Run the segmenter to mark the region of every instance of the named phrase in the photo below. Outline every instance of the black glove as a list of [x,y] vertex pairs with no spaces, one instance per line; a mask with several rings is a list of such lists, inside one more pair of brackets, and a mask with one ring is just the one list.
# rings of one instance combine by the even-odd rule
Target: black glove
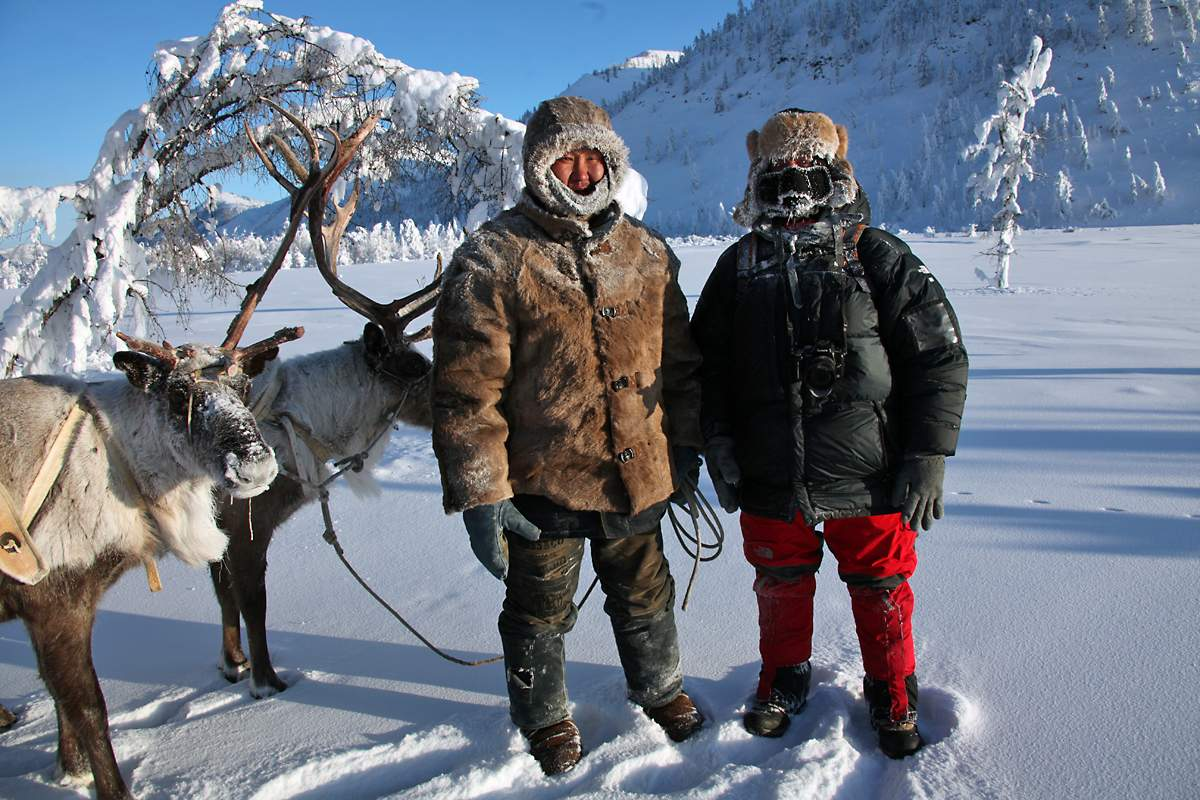
[[696,448],[686,445],[672,445],[671,452],[674,471],[679,483],[669,499],[681,506],[685,506],[684,495],[681,490],[685,482],[694,487],[698,484],[700,465],[700,454]]
[[945,460],[942,455],[908,457],[897,471],[892,498],[892,505],[902,508],[902,519],[915,529],[918,521],[922,530],[930,530],[934,520],[942,518],[944,510],[943,499],[943,488]]
[[735,458],[734,442],[732,437],[719,435],[710,439],[705,445],[705,462],[716,492],[719,503],[724,510],[730,513],[738,511],[738,496],[737,487],[741,479],[740,469]]
[[497,579],[504,580],[508,572],[507,544],[502,536],[505,531],[515,533],[530,541],[538,541],[542,532],[520,513],[510,500],[506,499],[496,503],[480,505],[463,511],[463,521],[469,535],[471,548],[477,558]]

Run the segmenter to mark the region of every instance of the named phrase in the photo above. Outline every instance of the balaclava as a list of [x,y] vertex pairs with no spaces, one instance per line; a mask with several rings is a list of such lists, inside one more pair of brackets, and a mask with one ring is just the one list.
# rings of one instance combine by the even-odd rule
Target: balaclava
[[[858,192],[851,165],[847,160],[848,135],[844,126],[834,124],[830,118],[822,113],[792,108],[778,112],[769,118],[760,131],[752,130],[747,136],[747,149],[751,162],[744,199],[734,210],[734,220],[745,227],[777,224],[787,219],[795,220],[820,216],[854,202]],[[787,168],[781,165],[796,159],[809,159],[814,166],[805,168]]]
[[[530,118],[526,128],[523,152],[524,173],[527,191],[548,210],[555,214],[570,217],[589,217],[607,208],[612,202],[628,168],[629,158],[627,147],[613,129],[609,116],[603,109],[583,98],[567,96],[552,98],[541,103]],[[554,176],[550,169],[555,160],[568,152],[584,148],[595,149],[601,153],[606,166],[605,175],[588,194],[577,194]]]

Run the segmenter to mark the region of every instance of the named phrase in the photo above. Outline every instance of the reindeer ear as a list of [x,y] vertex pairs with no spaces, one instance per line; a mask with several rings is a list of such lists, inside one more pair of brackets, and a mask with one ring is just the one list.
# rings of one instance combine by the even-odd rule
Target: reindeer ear
[[372,322],[364,324],[363,337],[364,347],[369,358],[381,360],[387,356],[389,350],[389,346],[383,330],[379,325]]
[[257,354],[248,360],[241,363],[241,371],[248,377],[252,378],[262,373],[268,363],[278,357],[279,351],[279,347],[272,347]]
[[147,354],[131,351],[120,351],[113,355],[114,365],[124,373],[131,384],[137,388],[145,391],[164,377],[168,372],[159,360]]

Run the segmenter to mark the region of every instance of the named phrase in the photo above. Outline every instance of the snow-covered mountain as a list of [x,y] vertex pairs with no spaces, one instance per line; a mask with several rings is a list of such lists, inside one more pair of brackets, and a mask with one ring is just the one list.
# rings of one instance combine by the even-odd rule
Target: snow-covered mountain
[[[973,208],[964,188],[976,165],[961,160],[978,121],[995,109],[997,88],[1024,57],[1035,33],[1055,52],[1049,78],[1059,95],[1041,101],[1029,119],[1042,136],[1035,164],[1042,175],[1020,191],[1026,227],[1103,223],[1150,224],[1197,221],[1200,177],[1200,68],[1193,60],[1199,0],[1097,2],[1093,0],[841,0],[759,0],[727,17],[718,29],[701,33],[681,58],[647,74],[620,97],[602,98],[651,188],[646,221],[668,233],[734,231],[726,213],[742,197],[747,166],[744,136],[778,109],[795,106],[824,111],[850,129],[850,158],[872,200],[876,220],[892,226],[954,228],[987,223],[994,209]],[[1060,171],[1073,188],[1069,203],[1056,191]],[[1160,173],[1166,190],[1155,194]]]
[[627,59],[622,63],[595,71],[576,80],[562,92],[559,96],[577,96],[586,98],[602,106],[607,105],[628,92],[641,82],[645,81],[650,74],[678,60],[685,54],[681,51],[665,50],[647,50]]

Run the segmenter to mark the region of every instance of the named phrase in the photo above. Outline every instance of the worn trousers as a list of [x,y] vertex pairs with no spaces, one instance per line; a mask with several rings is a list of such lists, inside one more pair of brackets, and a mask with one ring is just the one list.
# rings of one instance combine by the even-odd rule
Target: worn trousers
[[505,597],[498,623],[503,647],[511,718],[520,729],[529,732],[569,718],[565,673],[564,635],[573,628],[578,614],[574,602],[585,545],[590,542],[592,563],[605,596],[604,609],[611,622],[631,701],[651,709],[672,701],[683,690],[678,641],[673,612],[674,586],[663,551],[663,538],[657,525],[651,531],[615,539],[544,535],[534,543],[515,535],[508,535],[509,563]]
[[866,676],[888,685],[892,719],[902,719],[909,709],[906,679],[916,671],[911,619],[915,601],[908,581],[916,567],[915,532],[896,513],[825,521],[823,535],[807,525],[799,514],[791,523],[745,513],[741,517],[745,557],[757,570],[754,586],[759,608],[760,652],[763,664],[757,695],[761,700],[769,697],[777,668],[804,662],[811,658],[815,583],[825,542],[838,561],[839,575],[847,585]]

